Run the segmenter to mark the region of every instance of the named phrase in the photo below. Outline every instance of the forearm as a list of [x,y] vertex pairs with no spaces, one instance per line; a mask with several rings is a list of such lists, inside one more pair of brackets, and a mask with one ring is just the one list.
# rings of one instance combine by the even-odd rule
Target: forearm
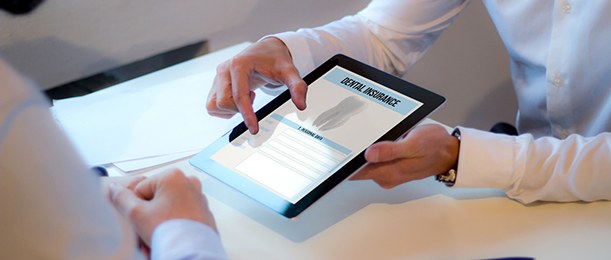
[[458,171],[457,187],[483,187],[498,188],[504,190],[508,196],[524,203],[528,203],[539,200],[546,201],[590,201],[611,199],[611,180],[609,155],[611,154],[611,133],[604,133],[588,138],[576,135],[570,135],[565,141],[549,137],[535,139],[530,135],[523,135],[516,137],[496,135],[471,129],[464,129],[461,144]]
[[301,29],[296,32],[289,32],[273,35],[284,41],[290,50],[294,61],[303,76],[336,53],[342,53],[396,75],[403,75],[410,66],[423,56],[426,51],[442,32],[454,21],[456,16],[466,5],[467,1],[411,1],[398,0],[394,1],[374,1],[366,8],[357,14],[316,28],[308,29]]

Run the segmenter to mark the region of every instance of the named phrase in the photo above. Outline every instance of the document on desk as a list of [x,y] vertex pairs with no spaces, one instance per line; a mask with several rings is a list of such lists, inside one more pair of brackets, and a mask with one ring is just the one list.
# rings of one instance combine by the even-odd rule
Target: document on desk
[[[85,96],[55,101],[52,110],[56,118],[89,165],[94,165],[128,161],[136,159],[178,154],[202,149],[241,121],[241,116],[237,115],[228,120],[209,116],[206,110],[206,100],[215,75],[215,71],[208,71],[152,86],[138,86],[130,83],[128,87],[117,86]],[[257,110],[274,97],[257,89],[254,106]]]

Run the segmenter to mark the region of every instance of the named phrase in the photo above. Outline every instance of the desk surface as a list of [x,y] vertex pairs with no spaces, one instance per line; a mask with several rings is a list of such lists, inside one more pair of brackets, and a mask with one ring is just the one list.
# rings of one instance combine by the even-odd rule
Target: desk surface
[[[523,205],[507,198],[499,190],[485,189],[449,189],[430,178],[405,184],[389,190],[382,189],[370,181],[345,181],[296,219],[286,219],[227,187],[190,166],[187,158],[171,164],[142,172],[147,175],[154,174],[168,168],[176,167],[188,174],[200,177],[203,190],[208,196],[211,209],[214,213],[223,242],[231,259],[473,259],[524,256],[540,259],[611,259],[611,202],[579,203],[542,203]],[[214,68],[217,64],[242,50],[248,44],[241,44],[171,67],[152,77],[134,80],[133,84],[156,82]]]

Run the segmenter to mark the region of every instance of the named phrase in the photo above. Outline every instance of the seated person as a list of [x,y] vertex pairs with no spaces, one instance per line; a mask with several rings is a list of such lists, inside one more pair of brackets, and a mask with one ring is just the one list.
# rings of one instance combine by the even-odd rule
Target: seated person
[[[138,249],[137,238],[142,242],[144,248],[150,247],[152,259],[227,259],[213,220],[198,180],[187,177],[178,170],[169,171],[149,178],[138,177],[125,180],[111,180],[108,186],[108,196],[104,196],[100,188],[100,179],[86,167],[66,137],[57,126],[49,111],[48,103],[29,82],[19,77],[15,71],[0,59],[0,209],[0,228],[1,232],[0,259],[137,259],[145,257]],[[0,1],[0,8],[19,13],[33,9],[36,1]],[[112,206],[109,197],[118,210]]]

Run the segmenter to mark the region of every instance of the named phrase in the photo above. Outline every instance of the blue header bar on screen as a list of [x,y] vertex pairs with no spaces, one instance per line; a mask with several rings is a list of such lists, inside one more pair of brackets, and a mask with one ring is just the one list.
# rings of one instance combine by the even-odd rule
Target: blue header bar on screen
[[412,99],[409,99],[390,89],[360,76],[344,69],[340,67],[336,67],[324,76],[324,79],[353,92],[361,96],[403,115],[409,114],[422,105],[422,103]]

